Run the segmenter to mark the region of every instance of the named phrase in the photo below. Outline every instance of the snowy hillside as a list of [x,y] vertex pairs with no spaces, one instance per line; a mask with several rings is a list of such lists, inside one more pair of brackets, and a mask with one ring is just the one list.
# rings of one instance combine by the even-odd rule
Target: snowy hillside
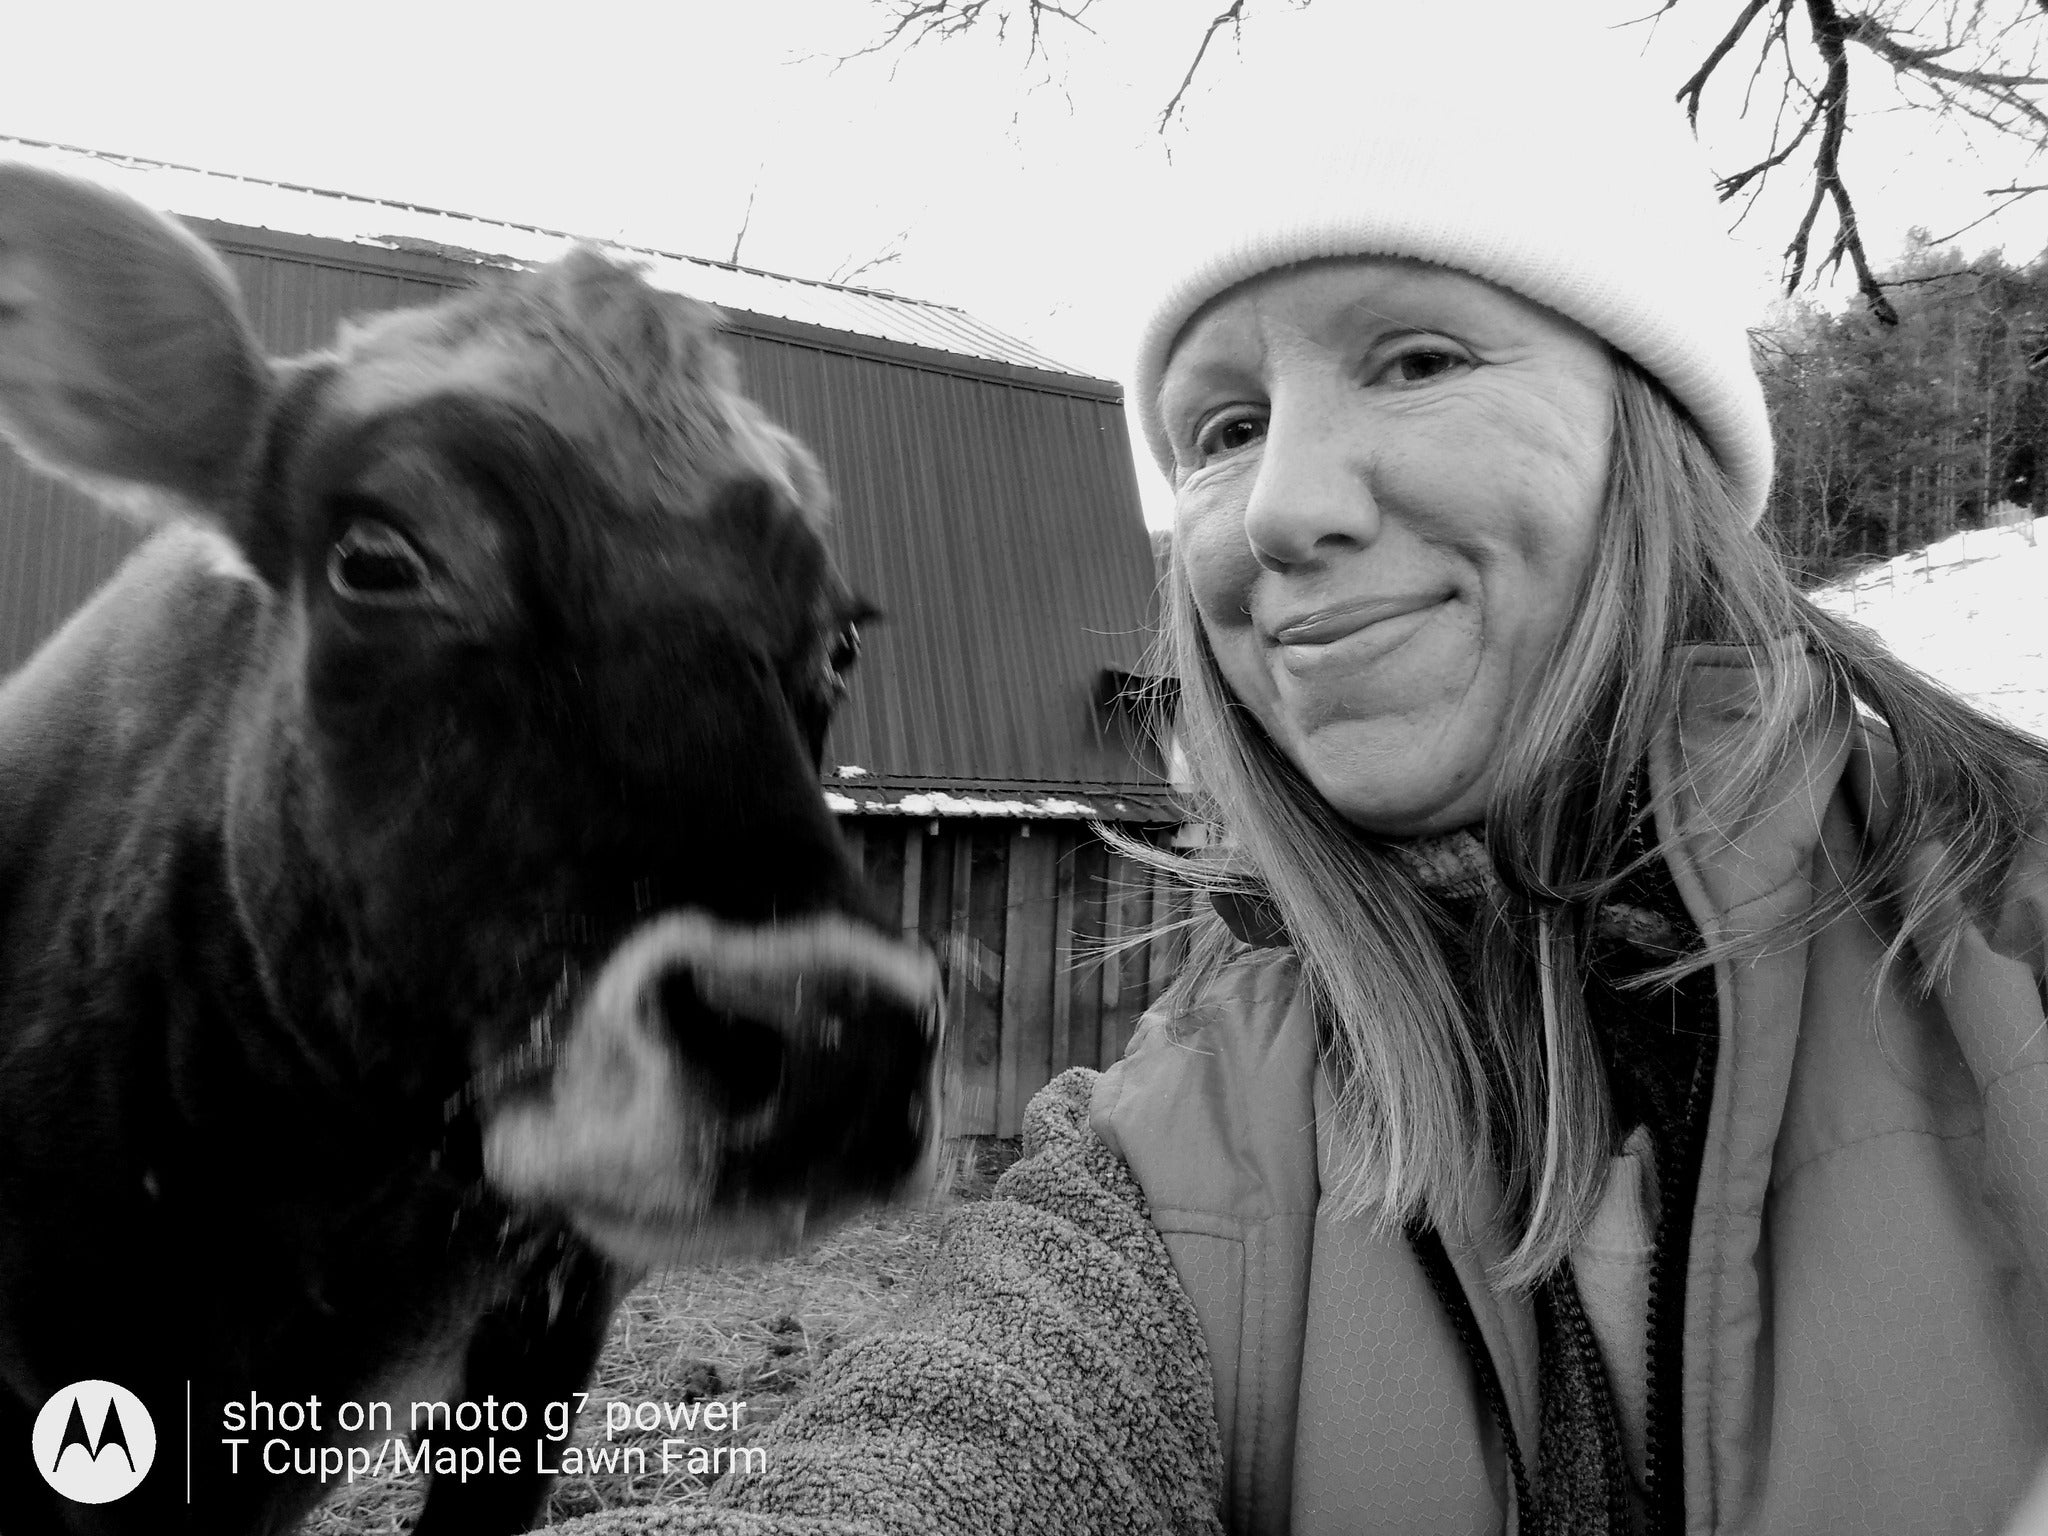
[[1959,532],[1921,552],[1904,555],[1812,594],[1823,607],[1874,629],[1901,657],[2013,724],[2048,737],[2048,518],[2007,527]]

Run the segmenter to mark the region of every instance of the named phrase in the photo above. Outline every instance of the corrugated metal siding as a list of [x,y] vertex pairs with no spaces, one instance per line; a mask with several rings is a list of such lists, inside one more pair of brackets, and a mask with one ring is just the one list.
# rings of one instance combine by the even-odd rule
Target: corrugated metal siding
[[[748,314],[733,314],[734,338],[750,393],[818,451],[839,495],[838,554],[851,582],[885,611],[886,621],[871,627],[853,691],[833,733],[830,762],[868,768],[875,784],[1159,788],[1121,729],[1099,722],[1092,699],[1100,671],[1139,665],[1154,576],[1121,409],[1101,382],[1076,379],[1071,390],[1015,381],[1016,369],[938,355],[843,353]],[[434,300],[463,275],[433,260],[248,231],[208,230],[224,246],[266,347],[283,356],[326,345],[344,317]],[[7,455],[0,465],[0,666],[15,667],[116,565],[140,535]]]
[[736,339],[748,391],[819,453],[840,499],[839,557],[850,581],[883,609],[886,619],[870,628],[854,688],[831,736],[833,762],[858,765],[881,779],[1127,785],[1157,782],[1134,762],[1124,733],[1099,722],[1092,699],[1102,668],[1135,669],[1142,659],[1154,577],[1121,411],[1115,404],[830,353],[742,333]]
[[251,252],[229,246],[226,253],[265,348],[275,356],[293,356],[324,347],[332,341],[341,322],[352,317],[436,302],[459,284],[413,275],[379,273],[319,264],[303,257]]
[[0,666],[9,671],[23,659],[104,581],[138,540],[133,528],[76,492],[25,466],[6,444],[0,442]]

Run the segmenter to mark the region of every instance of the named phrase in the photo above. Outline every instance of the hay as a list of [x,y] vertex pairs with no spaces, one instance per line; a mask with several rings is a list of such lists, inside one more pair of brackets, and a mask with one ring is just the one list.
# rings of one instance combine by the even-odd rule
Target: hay
[[[835,1351],[879,1326],[895,1309],[897,1295],[921,1272],[935,1247],[940,1211],[888,1211],[867,1224],[843,1228],[800,1255],[771,1262],[677,1270],[653,1276],[630,1295],[616,1316],[573,1444],[588,1447],[639,1447],[646,1459],[643,1473],[624,1457],[618,1470],[563,1475],[554,1486],[546,1515],[550,1521],[612,1508],[699,1499],[714,1476],[689,1472],[678,1454],[663,1472],[660,1443],[679,1438],[712,1451],[758,1445],[762,1431],[805,1390],[814,1371]],[[307,1536],[402,1536],[416,1517],[425,1479],[391,1477],[347,1487],[305,1524]],[[747,1405],[736,1428],[633,1431],[606,1440],[607,1403],[633,1404],[717,1401]]]

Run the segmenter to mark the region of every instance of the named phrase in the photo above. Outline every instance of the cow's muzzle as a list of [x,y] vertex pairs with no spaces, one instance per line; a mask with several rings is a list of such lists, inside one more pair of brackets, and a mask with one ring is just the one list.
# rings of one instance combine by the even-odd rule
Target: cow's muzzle
[[936,1165],[941,984],[930,953],[835,914],[752,928],[688,911],[664,915],[636,929],[610,956],[578,1006],[549,1078],[539,1090],[501,1102],[485,1116],[487,1178],[510,1199],[560,1209],[583,1234],[623,1263],[654,1264],[787,1249],[805,1233],[865,1204],[930,1185]]

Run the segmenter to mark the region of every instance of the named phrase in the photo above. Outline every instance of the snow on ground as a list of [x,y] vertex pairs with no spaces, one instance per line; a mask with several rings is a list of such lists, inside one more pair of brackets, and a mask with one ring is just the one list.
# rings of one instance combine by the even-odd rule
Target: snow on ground
[[1900,556],[1812,594],[1821,606],[1873,629],[1899,656],[2014,725],[2048,738],[2048,518],[2003,527],[1959,532],[1923,550]]

